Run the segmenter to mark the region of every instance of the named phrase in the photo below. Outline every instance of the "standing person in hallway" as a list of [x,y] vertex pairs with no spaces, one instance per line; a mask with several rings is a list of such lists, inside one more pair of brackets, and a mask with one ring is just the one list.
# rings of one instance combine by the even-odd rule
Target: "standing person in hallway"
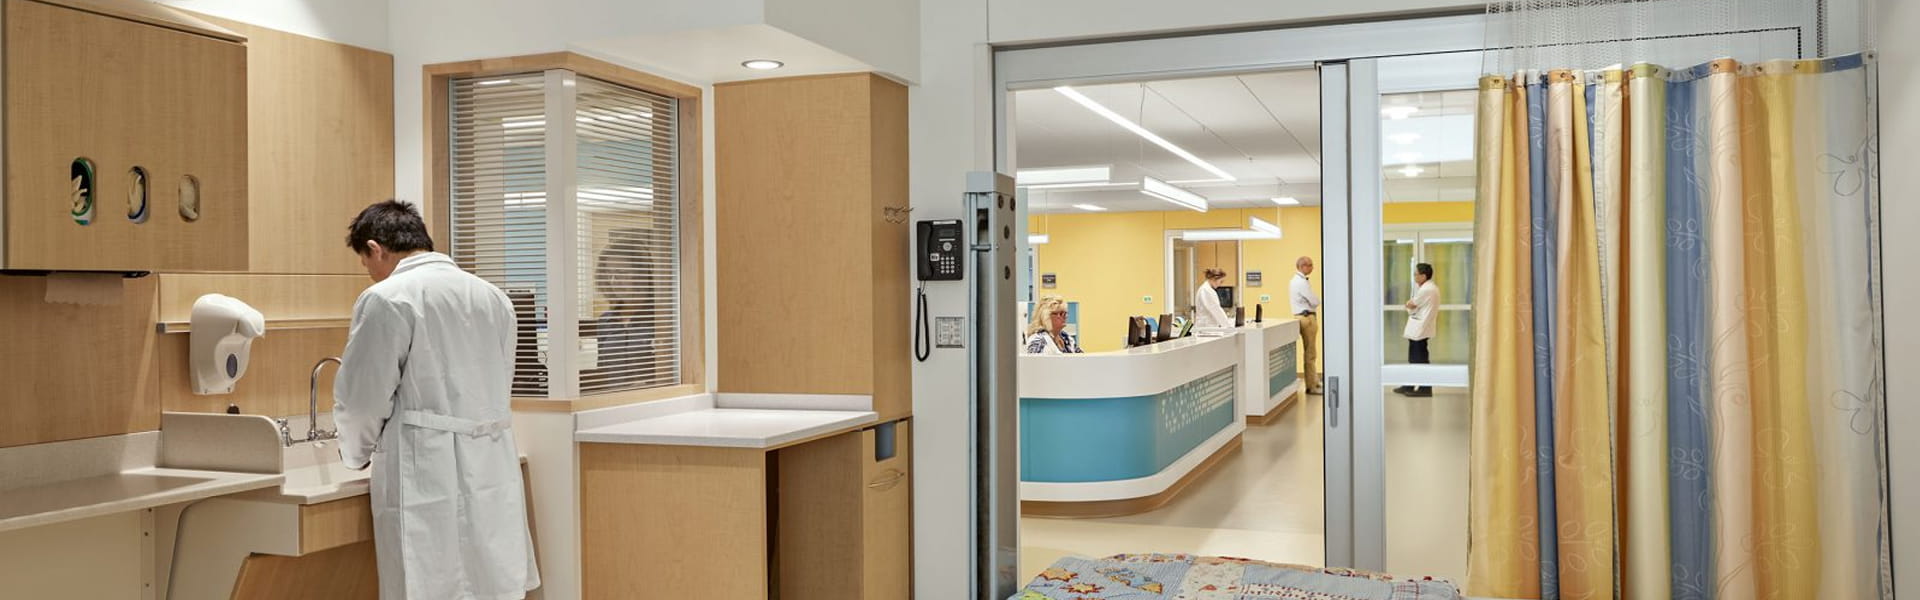
[[[1414,280],[1418,288],[1405,306],[1408,311],[1408,319],[1402,334],[1409,341],[1408,360],[1409,364],[1430,364],[1429,342],[1437,330],[1437,311],[1439,303],[1439,290],[1433,280],[1433,266],[1427,263],[1416,264]],[[1431,386],[1401,386],[1394,391],[1412,397],[1432,397]]]
[[510,421],[509,381],[513,373],[516,319],[507,296],[491,284],[458,268],[449,256],[435,252],[422,219],[412,205],[390,200],[366,207],[351,223],[347,240],[374,282],[356,301],[345,351],[336,377],[334,414],[344,464],[357,470],[372,466],[371,502],[381,599],[385,600],[520,599],[539,585],[528,524],[522,476]]
[[1193,300],[1195,316],[1194,328],[1233,328],[1233,320],[1226,315],[1216,286],[1224,282],[1226,274],[1223,270],[1216,268],[1209,268],[1204,271],[1205,279],[1196,290]]
[[1318,367],[1318,341],[1319,333],[1318,310],[1322,303],[1321,299],[1312,289],[1309,279],[1314,270],[1314,260],[1307,256],[1300,256],[1296,262],[1297,272],[1290,285],[1291,312],[1298,318],[1307,394],[1323,394]]

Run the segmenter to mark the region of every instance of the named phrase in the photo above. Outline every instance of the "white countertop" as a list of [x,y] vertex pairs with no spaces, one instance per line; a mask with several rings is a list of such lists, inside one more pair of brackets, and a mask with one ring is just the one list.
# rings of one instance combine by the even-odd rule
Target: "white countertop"
[[0,532],[21,529],[220,496],[281,485],[282,475],[153,468],[149,467],[112,474],[88,477],[0,491]]
[[574,441],[589,443],[646,444],[771,449],[808,439],[877,422],[878,413],[867,411],[748,409],[707,408],[654,416],[577,431]]
[[1022,398],[1064,399],[1083,398],[1122,398],[1157,394],[1239,364],[1242,359],[1242,335],[1222,335],[1209,337],[1186,337],[1144,346],[1109,352],[1053,355],[1021,354],[1017,394]]

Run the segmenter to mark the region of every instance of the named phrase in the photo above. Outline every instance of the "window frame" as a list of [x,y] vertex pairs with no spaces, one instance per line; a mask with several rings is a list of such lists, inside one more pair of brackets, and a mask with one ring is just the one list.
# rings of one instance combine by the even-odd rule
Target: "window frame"
[[573,398],[513,398],[515,411],[575,412],[706,392],[705,277],[704,235],[705,173],[703,138],[703,88],[569,52],[551,53],[426,65],[423,69],[425,168],[422,212],[435,239],[450,240],[450,84],[453,80],[559,69],[677,100],[679,116],[678,157],[678,211],[679,247],[680,384]]

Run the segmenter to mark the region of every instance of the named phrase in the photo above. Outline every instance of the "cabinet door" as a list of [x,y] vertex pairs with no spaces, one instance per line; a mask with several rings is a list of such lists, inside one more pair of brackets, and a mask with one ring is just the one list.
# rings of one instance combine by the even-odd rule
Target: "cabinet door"
[[865,599],[911,598],[911,463],[910,420],[897,421],[893,456],[881,461],[873,451],[878,442],[875,428],[862,431],[865,443],[863,510],[864,518],[864,569]]
[[[247,267],[246,46],[201,35],[24,0],[5,0],[5,199],[5,267],[11,269],[144,271],[169,270],[243,270]],[[72,167],[80,157],[90,161],[94,175],[92,213],[84,226],[74,215]],[[147,210],[143,223],[130,218],[134,167],[145,171]],[[197,182],[197,211],[181,211],[182,181]]]

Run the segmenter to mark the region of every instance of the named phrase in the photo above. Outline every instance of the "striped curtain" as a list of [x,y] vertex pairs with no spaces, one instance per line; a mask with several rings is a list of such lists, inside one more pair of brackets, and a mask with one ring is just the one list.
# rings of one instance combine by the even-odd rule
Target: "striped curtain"
[[1469,592],[1477,596],[1556,599],[1890,598],[1878,301],[1877,182],[1870,62],[1858,55],[1832,59],[1741,64],[1727,59],[1679,71],[1646,65],[1596,72],[1558,71],[1483,78],[1480,88],[1474,357]]

